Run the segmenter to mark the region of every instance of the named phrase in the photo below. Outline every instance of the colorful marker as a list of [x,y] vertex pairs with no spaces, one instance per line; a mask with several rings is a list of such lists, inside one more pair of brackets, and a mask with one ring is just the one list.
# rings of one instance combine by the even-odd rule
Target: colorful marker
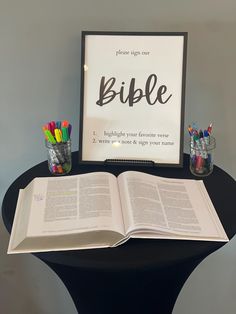
[[62,139],[60,130],[56,128],[54,132],[55,134],[55,136],[57,143],[61,143]]
[[48,165],[51,173],[56,174],[61,174],[68,173],[71,168],[71,145],[70,138],[72,127],[67,120],[61,121],[51,121],[44,125],[42,128],[45,138],[47,144],[48,154]]
[[[212,123],[210,123],[208,127],[203,132],[200,128],[199,130],[196,123],[195,122],[192,126],[190,125],[188,126],[188,130],[190,137],[190,168],[193,173],[196,174],[202,175],[203,174],[209,174],[212,170],[213,166],[212,155],[211,139],[213,138],[211,137],[212,131]],[[214,139],[213,142],[214,144]]]
[[213,124],[211,122],[207,129],[208,133],[211,134],[212,132],[212,126]]
[[204,130],[204,135],[203,133],[204,137],[204,138],[206,145],[209,145],[209,137],[210,139],[209,134],[207,130]]
[[46,129],[44,132],[46,136],[48,141],[52,144],[56,144],[56,141],[50,130]]
[[69,136],[68,129],[67,127],[62,127],[61,132],[62,130],[62,140],[63,142],[67,142],[69,140]]

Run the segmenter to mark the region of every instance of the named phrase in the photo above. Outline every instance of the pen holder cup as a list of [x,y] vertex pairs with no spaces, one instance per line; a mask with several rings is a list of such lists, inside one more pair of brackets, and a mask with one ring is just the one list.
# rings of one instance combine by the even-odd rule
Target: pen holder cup
[[204,138],[199,140],[197,143],[194,141],[192,137],[191,136],[190,143],[190,170],[193,175],[201,177],[207,176],[211,174],[213,170],[214,160],[214,154],[216,145],[216,141],[214,137],[210,136],[209,137],[206,141]]
[[64,142],[53,144],[45,140],[47,151],[48,165],[50,172],[54,175],[64,175],[69,173],[71,169],[72,165],[71,152],[71,140],[66,141],[68,142]]

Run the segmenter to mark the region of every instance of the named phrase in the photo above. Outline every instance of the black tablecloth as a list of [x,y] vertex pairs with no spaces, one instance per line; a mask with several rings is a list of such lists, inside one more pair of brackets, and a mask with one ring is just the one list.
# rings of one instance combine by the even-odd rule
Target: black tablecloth
[[[225,244],[224,243],[201,241],[169,240],[162,240],[130,239],[127,243],[115,248],[98,249],[78,251],[54,252],[35,254],[41,258],[49,261],[67,265],[84,267],[89,268],[105,268],[119,269],[133,267],[134,262],[137,268],[141,268],[145,266],[152,267],[152,265],[164,265],[175,262],[210,253]],[[233,237],[236,231],[235,195],[236,191],[235,186],[235,180],[218,167],[214,165],[214,172],[209,176],[203,178],[204,183],[227,234],[229,238]],[[201,179],[192,175],[189,170],[189,156],[185,153],[183,168],[142,167],[136,166],[86,165],[82,165],[78,164],[78,152],[72,153],[73,163],[73,167],[71,175],[81,173],[100,171],[106,171],[117,175],[124,171],[131,170],[143,171],[147,173],[165,177],[176,178],[188,178]],[[19,188],[23,188],[35,177],[39,177],[50,176],[46,161],[45,161],[28,170],[18,178],[13,183],[8,190],[3,200],[2,209],[3,220],[8,231],[11,231],[17,200]]]

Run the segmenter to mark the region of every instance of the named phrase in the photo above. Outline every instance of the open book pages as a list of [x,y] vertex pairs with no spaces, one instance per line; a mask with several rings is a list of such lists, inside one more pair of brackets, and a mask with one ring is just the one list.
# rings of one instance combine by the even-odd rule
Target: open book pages
[[126,241],[130,238],[176,239],[222,241],[228,241],[227,236],[214,208],[203,182],[198,180],[173,179],[163,178],[135,171],[127,171],[116,177],[108,172],[99,172],[63,177],[35,178],[25,189],[20,190],[17,205],[12,231],[9,244],[8,253],[40,252],[47,251],[69,250],[116,246]]

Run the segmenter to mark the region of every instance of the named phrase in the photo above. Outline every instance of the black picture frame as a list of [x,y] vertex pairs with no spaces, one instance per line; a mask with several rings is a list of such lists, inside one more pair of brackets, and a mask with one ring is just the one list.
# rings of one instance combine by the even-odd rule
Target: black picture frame
[[79,152],[79,162],[95,164],[107,163],[144,165],[182,167],[183,162],[183,136],[186,76],[187,42],[187,32],[121,32],[83,31],[81,39],[81,94],[80,117]]

